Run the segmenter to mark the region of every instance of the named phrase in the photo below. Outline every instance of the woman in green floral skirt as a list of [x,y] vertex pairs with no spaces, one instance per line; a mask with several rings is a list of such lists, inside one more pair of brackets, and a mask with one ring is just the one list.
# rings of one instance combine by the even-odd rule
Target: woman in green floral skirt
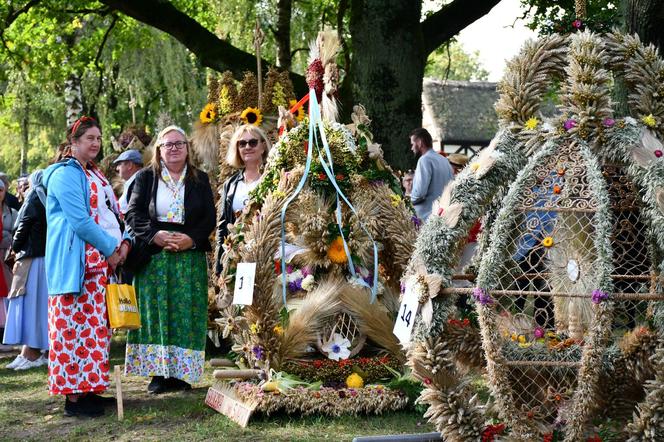
[[152,377],[147,391],[154,394],[174,390],[186,390],[200,378],[203,370],[207,320],[207,272],[206,253],[212,249],[208,238],[215,226],[215,208],[208,176],[190,163],[186,133],[177,126],[168,126],[158,135],[152,164],[137,174],[127,213],[127,222],[136,238],[134,248],[128,262],[135,273],[134,284],[137,294],[142,325],[141,329],[129,332],[126,352],[125,373]]

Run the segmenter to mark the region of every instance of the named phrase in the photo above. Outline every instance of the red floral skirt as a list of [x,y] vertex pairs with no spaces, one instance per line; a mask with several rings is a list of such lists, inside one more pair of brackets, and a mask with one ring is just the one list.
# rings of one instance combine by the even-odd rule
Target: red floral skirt
[[48,319],[49,341],[49,362],[48,371],[49,393],[63,395],[93,392],[100,393],[108,389],[110,376],[109,350],[111,333],[108,324],[105,296],[107,280],[103,273],[86,276],[83,291],[79,296],[70,294],[49,297]]

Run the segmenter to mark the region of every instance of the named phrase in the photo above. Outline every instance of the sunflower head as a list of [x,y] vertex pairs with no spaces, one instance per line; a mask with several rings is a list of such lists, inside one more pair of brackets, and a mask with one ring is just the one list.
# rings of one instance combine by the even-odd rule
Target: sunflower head
[[[295,119],[299,122],[301,122],[305,117],[304,107],[300,106],[297,110],[294,115]],[[292,98],[289,102],[290,109],[291,108],[297,104],[297,100],[293,99]]]
[[347,259],[343,243],[341,236],[337,236],[332,242],[329,247],[327,252],[327,256],[333,263],[337,264],[341,264],[346,263]]
[[216,109],[216,105],[213,103],[208,103],[201,112],[199,116],[201,123],[205,124],[214,122],[216,118],[217,114]]
[[250,124],[255,126],[259,126],[262,122],[263,118],[261,111],[257,108],[248,107],[242,112],[240,117],[244,124]]

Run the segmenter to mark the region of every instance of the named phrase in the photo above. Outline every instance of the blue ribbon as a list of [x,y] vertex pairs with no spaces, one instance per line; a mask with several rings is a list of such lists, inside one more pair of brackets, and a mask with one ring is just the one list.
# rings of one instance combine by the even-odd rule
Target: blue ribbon
[[[357,212],[337,184],[333,169],[333,159],[325,133],[324,126],[315,92],[310,89],[309,118],[309,146],[303,175],[294,192],[286,201],[281,212],[281,260],[282,282],[282,293],[284,305],[286,305],[287,285],[285,250],[285,215],[287,207],[296,197],[305,185],[310,169],[314,145],[317,149],[320,163],[336,192],[336,219],[345,252],[348,259],[350,273],[359,283],[372,290],[371,303],[376,299],[378,283],[378,254],[377,245],[369,232],[360,221],[360,227],[367,235],[371,241],[373,246],[374,269],[373,274],[373,283],[371,287],[361,278],[357,277],[349,248],[343,232],[342,223],[342,216],[340,198],[346,203],[354,215],[357,216]],[[314,130],[317,126],[320,135],[324,152],[327,159],[327,163],[320,149],[315,141],[319,140]]]

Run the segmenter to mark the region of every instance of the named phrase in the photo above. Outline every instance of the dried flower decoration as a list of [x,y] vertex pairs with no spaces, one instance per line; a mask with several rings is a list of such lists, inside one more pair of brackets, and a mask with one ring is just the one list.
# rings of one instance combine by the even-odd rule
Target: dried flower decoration
[[493,303],[493,300],[487,291],[481,288],[477,287],[473,289],[473,297],[475,301],[480,303],[480,304],[485,306]]
[[524,127],[525,128],[529,130],[534,130],[539,125],[540,121],[535,117],[531,117],[525,122]]
[[262,122],[263,118],[261,111],[257,108],[248,107],[241,113],[240,117],[244,124],[250,124],[255,126],[259,126]]
[[645,125],[651,128],[655,127],[657,124],[657,122],[653,114],[649,114],[649,115],[642,117],[641,120]]
[[216,107],[215,103],[208,103],[201,112],[199,116],[200,121],[204,124],[211,123],[215,122],[217,116]]
[[596,304],[598,304],[608,299],[608,294],[599,289],[595,289],[592,293],[592,302]]
[[338,264],[342,264],[347,262],[347,258],[343,243],[341,236],[337,236],[332,242],[328,248],[327,252],[327,256],[333,263]]

